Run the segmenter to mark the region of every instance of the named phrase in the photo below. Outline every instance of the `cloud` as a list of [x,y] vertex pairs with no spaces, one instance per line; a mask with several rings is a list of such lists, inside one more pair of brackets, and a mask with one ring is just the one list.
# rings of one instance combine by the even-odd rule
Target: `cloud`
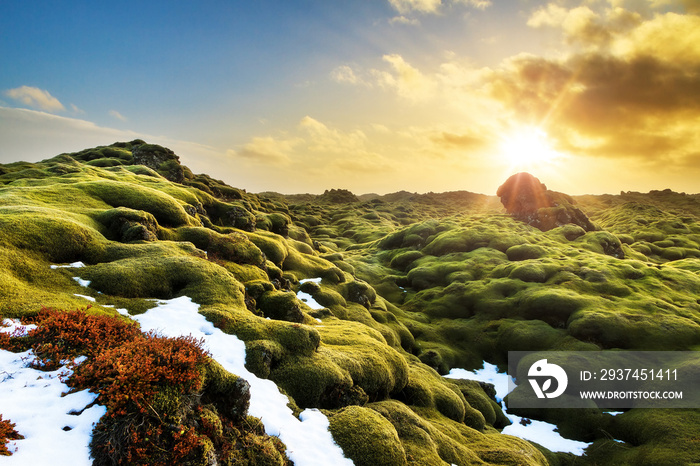
[[400,96],[414,102],[426,100],[433,96],[435,91],[435,84],[434,80],[427,76],[404,60],[400,54],[383,55],[383,61],[390,65],[392,71],[385,71],[373,70],[373,74],[378,85],[385,88],[394,90]]
[[363,132],[359,130],[348,132],[329,127],[323,123],[309,116],[305,116],[299,123],[299,127],[305,135],[305,147],[307,151],[324,154],[335,154],[346,155],[366,153],[367,136]]
[[109,115],[123,122],[129,121],[128,120],[128,119],[122,115],[122,114],[115,110],[111,110],[107,113],[109,113]]
[[353,68],[347,65],[341,65],[332,70],[330,74],[330,78],[334,81],[338,83],[342,83],[354,85],[368,85],[368,83],[362,78],[357,75],[353,69]]
[[85,114],[85,112],[74,104],[70,104],[71,111],[74,115],[78,115]]
[[480,135],[476,135],[468,133],[464,134],[456,134],[446,131],[442,131],[430,137],[432,141],[446,149],[450,149],[471,150],[483,148],[488,142]]
[[389,2],[399,13],[404,14],[415,11],[422,13],[436,13],[439,9],[442,3],[442,0],[389,0]]
[[[442,0],[389,0],[390,5],[397,11],[403,15],[415,12],[426,14],[438,14],[443,6]],[[489,0],[449,0],[449,4],[459,4],[482,10],[484,10],[493,3]]]
[[477,9],[484,10],[492,5],[492,1],[488,0],[455,0],[455,3],[461,3],[473,7]]
[[535,28],[544,26],[557,27],[561,27],[570,39],[580,40],[584,42],[606,42],[610,37],[610,33],[600,22],[600,15],[596,13],[587,6],[582,6],[569,10],[554,4],[548,4],[546,8],[543,8],[535,12],[527,22],[528,25]]
[[[487,87],[493,97],[500,101],[520,121],[543,122],[548,125],[550,135],[557,138],[560,147],[577,154],[610,157],[631,157],[648,162],[663,160],[681,161],[698,147],[700,139],[695,129],[700,118],[700,43],[691,42],[697,33],[690,28],[699,18],[682,18],[674,14],[656,16],[640,24],[624,38],[612,37],[610,48],[588,50],[557,59],[523,55],[505,62],[501,68],[495,71]],[[678,39],[674,42],[665,27],[676,25],[673,33]],[[686,41],[684,33],[690,34],[690,41]]]
[[400,15],[402,16],[396,16],[389,19],[389,23],[393,25],[398,24],[416,26],[420,24],[420,21],[414,18],[407,18],[406,16]]
[[199,143],[149,135],[142,133],[99,126],[87,120],[61,116],[34,110],[15,108],[0,107],[0,163],[7,163],[21,160],[35,162],[63,153],[75,152],[90,147],[110,144],[116,141],[130,141],[138,138],[149,142],[163,145],[170,148],[180,155],[182,161],[196,173],[216,173],[215,170],[221,170],[223,154],[215,148]]
[[652,56],[662,61],[679,64],[688,63],[700,64],[700,16],[690,15],[681,15],[674,13],[667,13],[663,15],[657,15],[651,20],[644,22],[627,34],[618,37],[612,47],[613,53],[621,57]]
[[278,139],[271,136],[253,137],[249,143],[245,144],[239,152],[230,152],[246,159],[265,164],[288,164],[292,161],[295,148],[301,144],[303,140],[299,138],[294,138]]
[[50,94],[49,92],[35,87],[25,86],[19,87],[5,91],[4,94],[10,98],[26,106],[49,112],[56,112],[65,110],[65,108],[61,102]]
[[4,159],[0,163],[21,160],[36,161],[51,157],[63,152],[72,152],[93,146],[109,144],[117,140],[132,140],[143,135],[132,132],[100,127],[91,122],[85,120],[60,116],[44,112],[26,109],[0,107],[0,153]]

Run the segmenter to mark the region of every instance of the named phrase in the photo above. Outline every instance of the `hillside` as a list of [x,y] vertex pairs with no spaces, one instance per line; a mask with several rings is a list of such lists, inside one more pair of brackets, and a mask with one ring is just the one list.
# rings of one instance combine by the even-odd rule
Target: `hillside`
[[[598,228],[591,232],[573,224],[542,231],[507,215],[497,197],[466,192],[356,196],[343,190],[331,190],[321,195],[251,194],[204,175],[193,175],[170,150],[138,140],[61,155],[40,162],[0,165],[0,313],[4,318],[35,319],[42,307],[65,310],[86,308],[85,294],[95,299],[87,314],[125,320],[115,308],[137,315],[157,305],[152,299],[167,300],[187,295],[215,327],[246,342],[246,369],[259,378],[270,379],[289,396],[294,413],[317,407],[328,417],[334,440],[357,465],[522,464],[685,464],[700,461],[700,413],[696,410],[631,410],[616,416],[594,410],[528,412],[526,416],[556,423],[566,437],[593,443],[581,457],[550,451],[538,445],[499,432],[507,422],[489,387],[472,381],[442,378],[452,368],[477,369],[486,361],[505,369],[508,350],[700,350],[700,196],[667,191],[574,197],[576,204]],[[228,464],[220,448],[202,464]],[[322,306],[315,310],[296,296],[302,290]],[[194,408],[178,398],[168,409],[178,412]],[[78,269],[49,267],[79,261],[86,265]],[[276,449],[266,464],[285,464]],[[276,446],[255,427],[250,435]],[[73,278],[89,281],[87,289]]]

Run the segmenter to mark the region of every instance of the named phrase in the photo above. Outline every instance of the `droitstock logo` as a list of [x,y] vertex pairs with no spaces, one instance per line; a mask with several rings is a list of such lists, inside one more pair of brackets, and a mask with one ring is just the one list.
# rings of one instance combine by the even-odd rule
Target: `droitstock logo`
[[[541,399],[546,398],[555,398],[563,394],[566,389],[568,382],[568,378],[566,372],[559,365],[548,363],[546,359],[540,359],[533,364],[528,371],[529,381],[537,397]],[[552,388],[552,379],[556,380],[556,387]],[[541,386],[539,380],[543,381]],[[548,391],[553,388],[553,391]]]

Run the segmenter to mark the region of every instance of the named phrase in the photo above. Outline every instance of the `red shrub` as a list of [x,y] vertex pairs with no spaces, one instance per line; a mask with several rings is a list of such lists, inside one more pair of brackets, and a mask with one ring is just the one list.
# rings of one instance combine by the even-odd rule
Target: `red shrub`
[[201,389],[202,377],[199,369],[208,356],[202,349],[200,342],[191,337],[165,338],[150,333],[145,335],[141,334],[124,344],[104,351],[76,367],[74,375],[68,383],[76,389],[88,388],[100,393],[98,402],[106,406],[110,416],[122,415],[134,410],[144,413],[159,387],[169,386],[177,389],[182,395]]
[[141,335],[139,325],[135,322],[129,322],[114,316],[92,315],[80,310],[70,311],[61,311],[44,308],[34,320],[38,327],[29,333],[28,338],[36,354],[41,360],[41,366],[51,370],[61,366],[61,360],[74,358],[81,355],[91,357],[106,350],[123,344]]
[[6,445],[8,441],[13,440],[17,440],[25,438],[15,430],[15,424],[7,420],[2,420],[2,414],[0,414],[0,456],[10,456],[12,453],[8,450]]

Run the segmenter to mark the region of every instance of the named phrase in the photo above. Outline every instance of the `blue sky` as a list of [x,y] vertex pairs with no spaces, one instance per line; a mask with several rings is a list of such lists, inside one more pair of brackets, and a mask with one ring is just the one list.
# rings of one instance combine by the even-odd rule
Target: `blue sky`
[[699,138],[700,8],[691,0],[490,1],[486,0],[391,0],[263,1],[90,2],[4,1],[0,24],[0,162],[43,159],[61,153],[138,137],[173,148],[195,172],[205,172],[250,191],[313,192],[342,187],[358,192],[469,190],[490,193],[513,171],[528,169],[554,189],[575,193],[669,188],[695,192],[700,159]]

